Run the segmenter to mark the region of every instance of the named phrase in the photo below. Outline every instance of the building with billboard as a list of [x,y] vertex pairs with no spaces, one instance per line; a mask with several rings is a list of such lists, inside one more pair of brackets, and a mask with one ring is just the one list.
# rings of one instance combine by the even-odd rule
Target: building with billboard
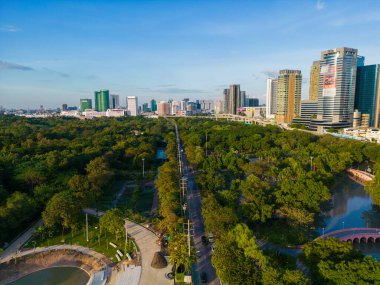
[[302,75],[300,70],[280,70],[278,78],[278,86],[276,102],[277,102],[276,109],[276,114],[275,118],[277,123],[291,123],[293,118],[298,117],[300,114],[301,90],[302,79]]
[[90,99],[80,99],[80,110],[81,112],[85,112],[85,110],[90,109],[92,109],[92,100]]
[[379,120],[380,118],[380,64],[375,65],[359,66],[357,69],[356,83],[355,96],[355,109],[358,109],[362,115],[367,114],[369,118],[369,126],[372,127],[378,128],[380,124]]
[[99,91],[95,91],[95,110],[99,112],[106,112],[109,107],[109,90],[101,90]]
[[329,128],[343,128],[352,126],[354,107],[355,92],[357,65],[357,49],[343,47],[322,51],[321,55],[318,96],[318,106],[317,119],[311,121],[311,125],[316,126],[317,130],[321,132]]

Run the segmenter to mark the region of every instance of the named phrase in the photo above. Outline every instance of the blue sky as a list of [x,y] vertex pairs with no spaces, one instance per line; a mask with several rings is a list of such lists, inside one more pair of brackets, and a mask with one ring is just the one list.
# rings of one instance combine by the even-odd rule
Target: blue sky
[[57,107],[64,103],[78,106],[80,98],[93,98],[93,91],[99,89],[109,89],[111,93],[120,95],[124,105],[126,96],[137,95],[140,104],[152,98],[159,100],[188,98],[193,99],[221,99],[222,89],[232,83],[236,83],[252,97],[259,97],[264,103],[267,76],[281,69],[301,69],[304,80],[302,91],[304,99],[308,96],[309,69],[313,60],[319,60],[321,50],[344,46],[356,48],[366,57],[366,64],[380,63],[380,0],[352,0],[331,1],[327,0],[265,1],[158,1],[79,1],[0,0],[0,105],[10,108],[35,108],[42,104],[46,107]]

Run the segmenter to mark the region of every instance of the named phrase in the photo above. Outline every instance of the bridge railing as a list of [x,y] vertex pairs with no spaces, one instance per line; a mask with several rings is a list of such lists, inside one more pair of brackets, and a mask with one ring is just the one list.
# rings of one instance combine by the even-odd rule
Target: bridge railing
[[366,234],[369,232],[375,233],[379,233],[380,232],[380,228],[346,228],[348,229],[343,229],[334,231],[320,236],[317,238],[315,239],[324,239],[328,237],[334,237],[335,235],[339,235],[344,233],[351,234],[358,234],[363,233],[361,234]]

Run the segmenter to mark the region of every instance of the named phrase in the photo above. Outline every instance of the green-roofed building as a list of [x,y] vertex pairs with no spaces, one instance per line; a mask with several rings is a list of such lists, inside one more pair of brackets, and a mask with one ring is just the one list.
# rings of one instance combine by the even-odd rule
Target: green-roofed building
[[109,90],[101,90],[99,91],[95,91],[95,110],[99,112],[103,112],[107,111],[108,108],[109,110]]
[[90,109],[92,109],[92,100],[90,99],[80,99],[80,108],[81,112],[85,112],[85,110]]

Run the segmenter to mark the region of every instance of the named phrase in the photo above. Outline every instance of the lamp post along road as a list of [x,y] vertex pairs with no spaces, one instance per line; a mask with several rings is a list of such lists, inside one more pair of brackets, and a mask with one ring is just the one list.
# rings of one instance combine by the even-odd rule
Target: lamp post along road
[[144,165],[145,158],[142,158],[143,168],[143,172],[142,173],[144,178],[145,174],[145,163]]

